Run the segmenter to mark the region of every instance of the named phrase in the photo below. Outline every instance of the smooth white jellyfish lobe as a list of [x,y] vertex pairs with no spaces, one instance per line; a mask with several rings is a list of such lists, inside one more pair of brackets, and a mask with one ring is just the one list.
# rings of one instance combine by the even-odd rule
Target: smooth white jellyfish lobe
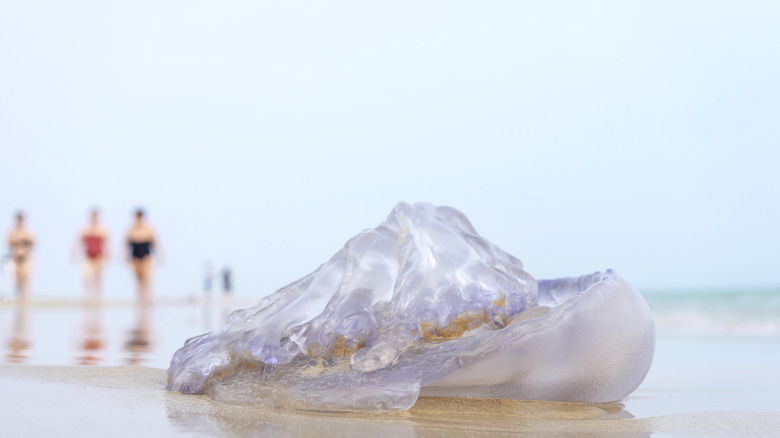
[[[642,297],[625,280],[609,270],[605,273],[597,273],[577,278],[539,282],[539,302],[551,308],[541,306],[526,313],[542,309],[541,316],[517,325],[516,333],[507,333],[504,348],[496,348],[483,359],[474,361],[423,388],[423,395],[498,398],[519,398],[559,401],[571,401],[601,403],[620,400],[634,390],[644,378],[653,358],[655,340],[652,317]],[[515,342],[515,336],[533,334]],[[514,323],[505,330],[515,330]]]
[[651,316],[641,295],[612,271],[577,278],[538,282],[525,272],[521,262],[478,235],[464,214],[450,207],[399,203],[380,226],[359,233],[318,270],[264,298],[256,307],[235,312],[224,328],[188,341],[171,360],[168,389],[189,393],[205,393],[222,402],[322,409],[408,409],[421,392],[434,395],[497,397],[596,402],[616,401],[635,389],[648,371],[654,350],[654,329]]

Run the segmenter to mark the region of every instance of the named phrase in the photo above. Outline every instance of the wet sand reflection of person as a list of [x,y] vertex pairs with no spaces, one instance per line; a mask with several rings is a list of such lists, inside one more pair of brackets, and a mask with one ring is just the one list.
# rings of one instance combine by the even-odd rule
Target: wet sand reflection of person
[[9,363],[25,363],[29,357],[27,352],[31,346],[28,323],[28,308],[25,302],[18,301],[15,306],[14,319],[13,323],[7,343],[7,350],[6,358]]
[[142,303],[138,302],[136,306],[136,318],[134,326],[130,333],[130,338],[125,345],[125,349],[128,353],[127,362],[130,365],[137,365],[147,359],[151,350],[150,335],[151,305],[148,303]]
[[129,251],[129,256],[136,279],[139,304],[147,304],[151,302],[150,292],[151,284],[152,255],[161,260],[161,251],[154,232],[152,228],[145,223],[144,218],[144,210],[138,209],[135,214],[135,221],[128,233],[126,240]]
[[20,212],[16,214],[16,227],[9,232],[7,241],[14,265],[16,294],[18,298],[23,302],[27,299],[29,291],[29,277],[32,266],[31,254],[30,253],[34,245],[34,238],[32,234],[24,225],[24,214]]
[[102,320],[102,307],[99,302],[90,302],[85,306],[84,311],[83,330],[82,337],[83,339],[80,345],[80,355],[76,357],[77,364],[82,365],[99,365],[103,359],[102,353],[105,349],[105,343],[103,339]]
[[77,258],[79,253],[84,254],[83,267],[83,285],[86,303],[96,302],[102,299],[102,273],[104,261],[108,259],[108,232],[99,222],[99,215],[97,210],[93,209],[90,214],[91,217],[89,225],[82,229],[72,252],[72,258]]
[[212,291],[214,284],[214,278],[215,278],[213,266],[210,261],[206,260],[203,265],[204,274],[203,279],[203,304],[202,308],[203,314],[203,330],[208,331],[212,330],[211,326],[212,322],[211,320],[212,308],[211,301]]

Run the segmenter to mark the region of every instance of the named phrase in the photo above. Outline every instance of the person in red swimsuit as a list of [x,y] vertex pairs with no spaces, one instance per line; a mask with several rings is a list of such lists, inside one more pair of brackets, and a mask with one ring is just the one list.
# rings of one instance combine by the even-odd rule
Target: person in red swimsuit
[[108,232],[99,222],[99,212],[94,208],[90,213],[90,223],[80,233],[76,245],[83,257],[83,285],[85,294],[85,298],[88,303],[95,303],[99,302],[102,296],[102,270],[104,261],[108,259]]

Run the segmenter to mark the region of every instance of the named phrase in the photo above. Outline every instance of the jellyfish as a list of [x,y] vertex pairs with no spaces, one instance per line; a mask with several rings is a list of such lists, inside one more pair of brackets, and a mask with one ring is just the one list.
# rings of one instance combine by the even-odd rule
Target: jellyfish
[[332,410],[408,410],[420,396],[500,398],[598,403],[619,401],[637,388],[647,374],[654,354],[655,330],[650,310],[639,292],[612,269],[582,276],[538,281],[524,270],[522,262],[479,235],[465,215],[452,207],[399,202],[384,222],[352,237],[337,253],[311,273],[263,298],[256,306],[232,312],[225,327],[187,340],[170,360],[167,390],[207,395],[223,403],[297,409]]

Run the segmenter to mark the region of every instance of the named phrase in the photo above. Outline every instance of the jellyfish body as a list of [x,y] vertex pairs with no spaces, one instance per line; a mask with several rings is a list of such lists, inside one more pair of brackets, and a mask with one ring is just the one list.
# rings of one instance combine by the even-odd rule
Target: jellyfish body
[[168,389],[189,393],[203,393],[227,403],[315,409],[393,410],[410,408],[421,392],[428,395],[594,402],[620,401],[641,383],[652,361],[655,339],[652,317],[642,297],[630,284],[611,270],[575,278],[536,281],[517,259],[478,235],[464,214],[450,207],[399,203],[380,226],[360,232],[316,271],[266,297],[256,306],[234,312],[224,328],[189,340],[173,357],[168,373]]

